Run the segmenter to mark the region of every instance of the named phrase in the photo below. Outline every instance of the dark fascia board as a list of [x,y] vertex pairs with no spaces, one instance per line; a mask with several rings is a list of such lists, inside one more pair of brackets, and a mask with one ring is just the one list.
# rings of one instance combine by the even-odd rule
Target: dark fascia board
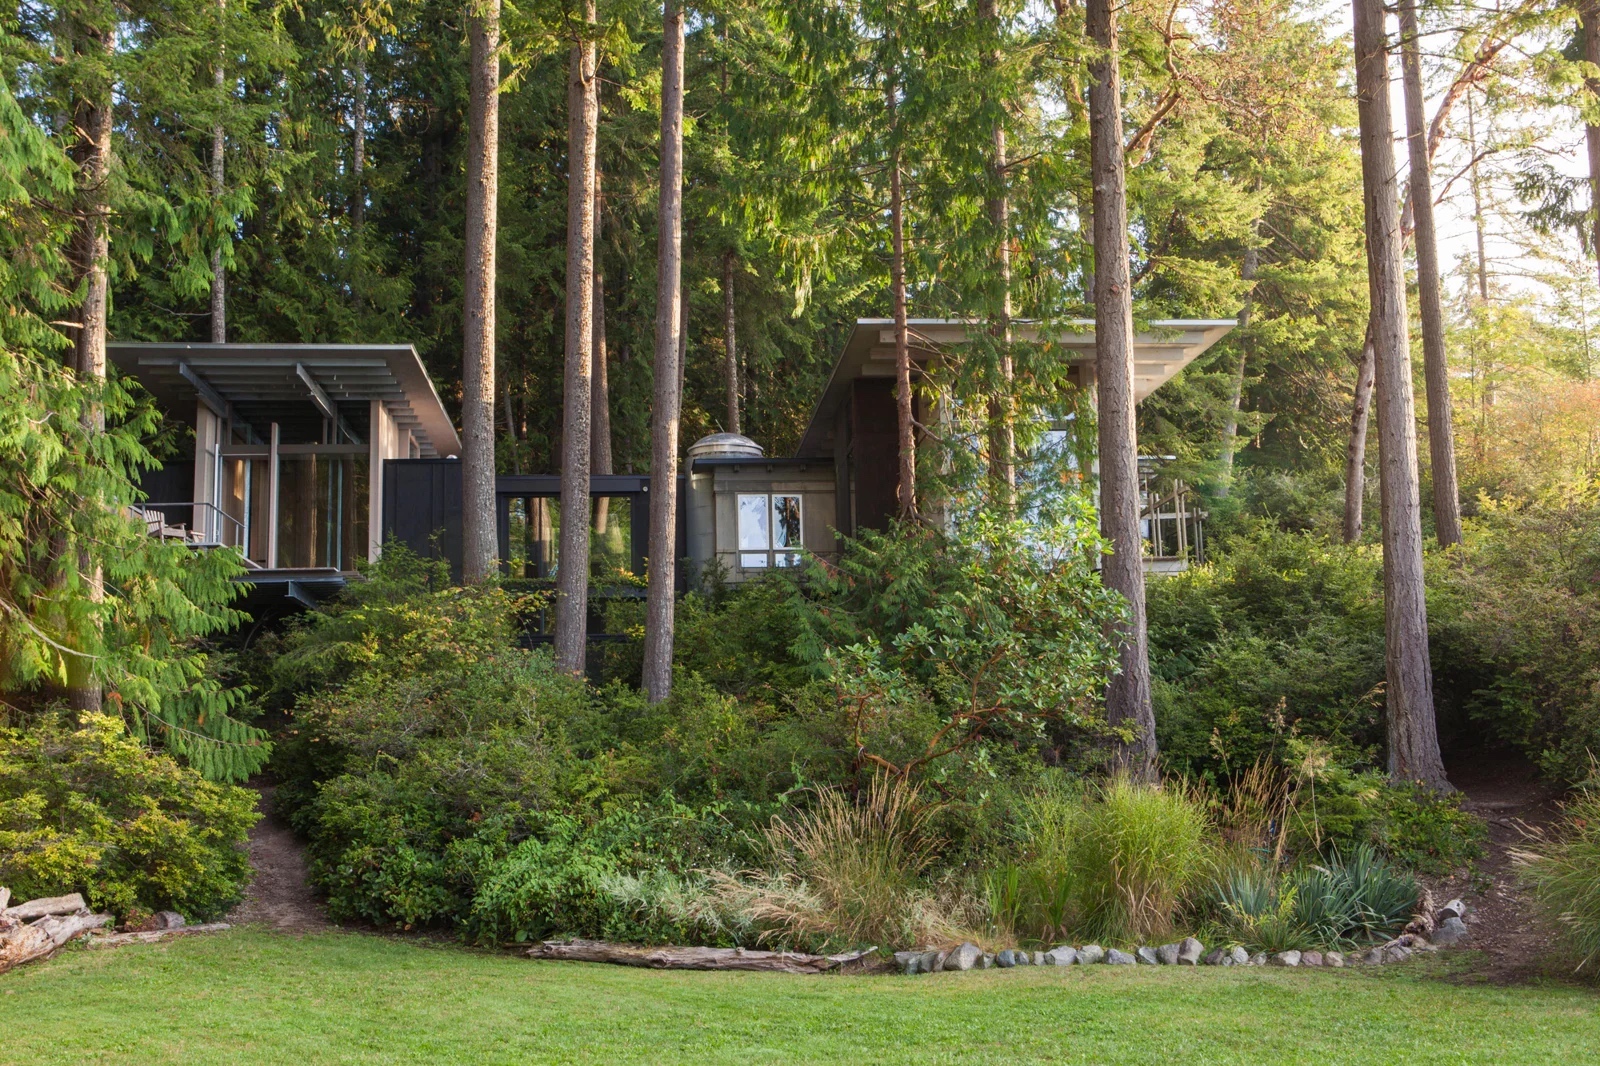
[[[496,494],[500,496],[519,497],[554,497],[560,495],[562,478],[558,475],[499,475],[496,479]],[[590,479],[590,497],[623,496],[648,492],[651,479],[649,475],[592,475]]]

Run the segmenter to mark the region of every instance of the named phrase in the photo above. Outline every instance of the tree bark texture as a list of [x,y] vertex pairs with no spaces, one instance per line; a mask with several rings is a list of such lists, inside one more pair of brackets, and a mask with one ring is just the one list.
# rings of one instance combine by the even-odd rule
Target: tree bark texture
[[680,402],[678,357],[682,292],[682,238],[684,15],[681,0],[666,0],[664,17],[662,121],[660,155],[658,282],[655,332],[651,483],[646,618],[642,678],[649,703],[660,703],[669,697],[671,688],[675,609],[677,476]]
[[352,225],[358,229],[364,224],[365,202],[364,180],[365,158],[365,137],[368,118],[367,52],[363,42],[358,48],[353,72],[352,145],[352,182],[353,186],[349,210]]
[[[1581,9],[1583,55],[1586,62],[1600,67],[1600,2],[1589,0]],[[1592,204],[1600,204],[1600,123],[1587,123],[1585,129]],[[1600,205],[1596,206],[1590,234],[1591,251],[1596,257],[1597,269],[1600,269]],[[1590,101],[1592,105],[1600,101],[1600,77],[1592,77],[1587,80],[1587,89],[1597,99]]]
[[[1241,408],[1250,344],[1244,335],[1248,329],[1253,308],[1253,287],[1247,292],[1239,315],[1240,349],[1231,383],[1229,405],[1223,429],[1220,460],[1221,476],[1217,489],[1218,496],[1225,498],[1230,494],[1235,458],[1239,416]],[[1245,249],[1241,265],[1241,280],[1254,283],[1259,263],[1259,249],[1253,244]]]
[[1100,483],[1102,524],[1113,550],[1103,558],[1103,582],[1127,600],[1128,620],[1117,627],[1120,669],[1109,684],[1106,697],[1109,724],[1132,732],[1133,738],[1117,747],[1117,768],[1136,781],[1155,781],[1157,754],[1145,618],[1145,587],[1139,519],[1139,483],[1134,384],[1134,352],[1117,24],[1112,0],[1087,0],[1086,19],[1090,37],[1098,52],[1089,69],[1092,82],[1090,126],[1094,224],[1095,295]]
[[[590,416],[591,422],[591,475],[609,475],[614,472],[609,403],[608,352],[606,326],[603,221],[604,202],[601,173],[598,163],[598,133],[597,129],[597,162],[595,175],[594,234],[593,337]],[[609,513],[609,498],[602,497],[593,501],[595,531],[602,535],[607,532]]]
[[1342,535],[1345,544],[1356,544],[1361,540],[1364,521],[1366,443],[1375,370],[1375,355],[1371,340],[1371,321],[1364,341],[1355,385],[1347,450],[1345,477],[1345,494]]
[[[1012,388],[1015,372],[1010,346],[1012,309],[1009,179],[1006,135],[1001,101],[990,101],[996,112],[992,135],[992,148],[986,209],[995,244],[995,284],[998,297],[989,329],[998,347],[999,393],[990,399],[988,414],[988,441],[991,490],[998,511],[1008,516],[1014,512],[1016,483],[1015,460],[1015,432]],[[999,67],[1002,59],[999,44],[1001,25],[995,0],[980,0],[979,12],[993,36],[995,46],[987,52],[986,63],[991,73]]]
[[722,282],[725,354],[726,403],[726,432],[741,433],[739,367],[738,360],[734,289],[737,261],[736,253],[731,249],[724,252]]
[[1383,0],[1353,0],[1357,87],[1364,184],[1364,204],[1379,440],[1386,632],[1386,694],[1390,774],[1395,781],[1414,781],[1435,789],[1449,789],[1438,746],[1428,646],[1415,415],[1390,102],[1390,84]]
[[[74,103],[74,125],[77,137],[72,154],[78,169],[77,233],[74,238],[77,280],[83,285],[84,297],[79,312],[79,330],[74,354],[75,369],[81,378],[96,384],[105,381],[108,327],[110,211],[109,180],[112,163],[113,92],[108,71],[95,85],[84,87]],[[66,700],[73,710],[97,713],[102,707],[102,689],[88,656],[67,656]],[[114,52],[114,27],[80,23],[70,30],[75,49],[109,65]],[[79,553],[78,564],[90,603],[99,604],[104,598],[103,572],[84,551]],[[89,429],[104,429],[104,410],[98,403],[87,406],[83,420]]]
[[[559,544],[554,651],[558,669],[581,674],[585,669],[589,588],[591,417],[594,321],[593,308],[594,285],[596,135],[598,120],[598,89],[595,40],[587,36],[571,47],[568,84],[569,128],[569,206],[567,231],[566,332]],[[584,29],[592,28],[596,18],[595,0],[585,0]]]
[[781,951],[675,946],[643,947],[590,940],[576,939],[571,941],[547,941],[526,951],[526,956],[535,959],[607,963],[655,969],[712,970],[806,974],[824,973],[868,957],[869,951],[834,955],[816,955]]
[[467,26],[470,52],[469,129],[467,157],[466,236],[463,315],[464,324],[462,421],[463,427],[463,578],[469,583],[483,582],[494,571],[497,552],[496,477],[494,412],[495,382],[495,314],[498,159],[500,0],[470,0]]
[[918,508],[916,490],[916,449],[913,399],[907,316],[907,298],[905,274],[904,210],[903,183],[898,147],[892,150],[890,166],[891,279],[896,377],[895,389],[899,459],[897,494],[900,519],[910,521],[916,519]]
[[[210,338],[212,343],[225,343],[227,338],[226,319],[226,279],[223,246],[224,237],[219,235],[211,256],[212,278],[210,296]],[[213,124],[210,166],[211,193],[218,210],[224,193],[226,142],[224,125],[220,118]],[[218,108],[222,107],[226,98],[225,71],[227,52],[225,40],[226,0],[217,0],[218,28],[218,53],[213,78]]]
[[1424,105],[1416,0],[1400,0],[1400,26],[1410,179],[1410,198],[1413,209],[1420,314],[1423,339],[1427,411],[1436,536],[1441,545],[1460,544],[1462,537],[1459,491],[1456,466],[1453,421],[1438,252]]

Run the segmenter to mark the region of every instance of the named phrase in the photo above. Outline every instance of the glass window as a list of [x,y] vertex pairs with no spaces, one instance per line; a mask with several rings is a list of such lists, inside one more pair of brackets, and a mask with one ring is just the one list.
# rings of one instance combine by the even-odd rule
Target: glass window
[[778,494],[740,494],[737,498],[739,566],[745,569],[763,569],[771,566],[786,567],[800,565],[800,555],[797,550],[802,546],[802,503],[800,495]]
[[770,541],[769,497],[764,494],[740,494],[737,498],[738,522],[738,547],[740,551],[740,566],[744,568],[765,568],[768,564],[768,552]]

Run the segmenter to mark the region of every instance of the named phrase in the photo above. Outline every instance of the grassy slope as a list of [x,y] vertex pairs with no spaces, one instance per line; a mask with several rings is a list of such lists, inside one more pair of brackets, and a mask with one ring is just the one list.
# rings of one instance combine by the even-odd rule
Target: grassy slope
[[1364,972],[1126,969],[988,971],[908,979],[669,973],[531,961],[371,936],[335,933],[297,939],[257,930],[102,952],[74,951],[59,959],[0,979],[0,1063],[361,1063],[688,1062],[958,1062],[1233,1063],[1572,1063],[1600,1054],[1600,996],[1576,987],[1468,987],[1428,978],[1423,967]]

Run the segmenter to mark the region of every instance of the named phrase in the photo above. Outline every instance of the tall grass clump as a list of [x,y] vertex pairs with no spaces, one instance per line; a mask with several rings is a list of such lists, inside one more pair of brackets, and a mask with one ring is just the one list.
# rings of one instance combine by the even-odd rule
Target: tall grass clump
[[1589,968],[1591,975],[1600,956],[1600,792],[1588,789],[1566,807],[1566,819],[1558,834],[1540,837],[1513,853],[1539,907],[1554,921],[1561,932],[1562,946],[1575,958],[1577,972]]
[[922,876],[936,856],[938,840],[928,826],[935,809],[922,802],[918,789],[898,778],[878,775],[859,797],[839,787],[819,788],[810,808],[774,821],[766,831],[773,869],[719,879],[725,900],[741,909],[769,941],[814,947],[878,946],[899,947],[948,939],[954,932]]

